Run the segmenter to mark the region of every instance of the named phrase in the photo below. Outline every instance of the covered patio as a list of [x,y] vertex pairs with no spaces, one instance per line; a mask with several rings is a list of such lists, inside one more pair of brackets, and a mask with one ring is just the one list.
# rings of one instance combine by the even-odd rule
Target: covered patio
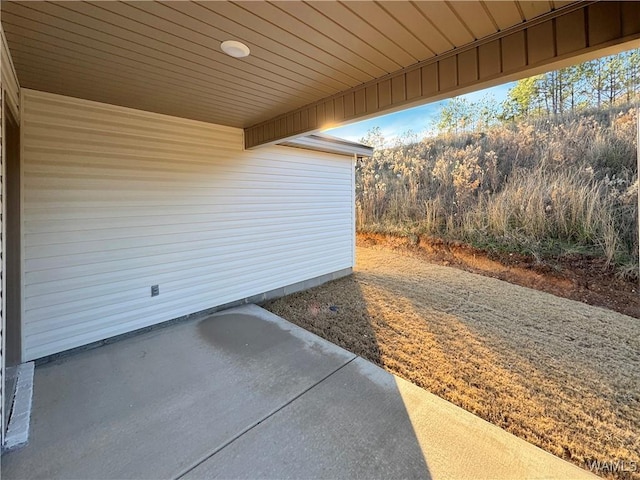
[[36,368],[31,441],[27,447],[3,455],[2,478],[104,478],[347,478],[564,479],[593,478],[591,474],[552,455],[322,339],[252,304],[206,317],[157,329],[94,349],[53,360]]
[[322,135],[324,129],[499,84],[637,46],[640,35],[640,1],[556,1],[383,2],[1,2],[0,34],[1,195],[0,255],[0,441],[5,447],[11,418],[28,425],[28,413],[12,401],[26,382],[7,379],[6,368],[36,362],[33,413],[29,445],[1,455],[3,478],[355,477],[576,478],[586,473],[256,307],[207,317],[222,308],[264,301],[351,274],[355,263],[355,162],[372,148]]

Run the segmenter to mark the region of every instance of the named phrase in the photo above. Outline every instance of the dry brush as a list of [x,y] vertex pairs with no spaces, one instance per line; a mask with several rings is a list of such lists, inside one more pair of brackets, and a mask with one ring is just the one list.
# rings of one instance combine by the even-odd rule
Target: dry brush
[[393,148],[377,148],[373,158],[360,161],[357,166],[357,225],[359,230],[401,234],[421,234],[468,242],[477,245],[529,253],[541,258],[569,253],[577,253],[604,257],[623,272],[636,272],[638,263],[637,215],[636,132],[635,109],[618,109],[555,120],[548,118],[494,126],[482,132],[442,135],[421,140],[399,141]]

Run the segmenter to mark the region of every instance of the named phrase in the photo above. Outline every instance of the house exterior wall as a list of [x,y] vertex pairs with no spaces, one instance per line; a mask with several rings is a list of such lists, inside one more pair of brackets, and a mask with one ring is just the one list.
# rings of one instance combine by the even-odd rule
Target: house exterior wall
[[[2,258],[0,261],[0,449],[4,442],[4,435],[5,431],[4,424],[4,395],[5,372],[4,357],[5,343],[4,334],[5,329],[4,302],[4,261],[5,255],[4,228],[4,220],[5,216],[3,196],[4,192],[4,132],[4,94],[2,74],[3,68],[2,52],[0,52],[0,217],[0,254]],[[4,35],[0,25],[0,50],[4,51],[3,41]]]
[[9,413],[4,411],[5,382],[6,320],[6,280],[5,276],[6,266],[6,204],[5,200],[6,184],[6,173],[5,152],[6,146],[4,109],[6,105],[12,112],[15,118],[19,121],[20,117],[20,88],[2,27],[0,24],[0,446],[4,444],[4,432],[5,416]]
[[[274,147],[244,151],[242,130],[23,89],[22,97],[24,220],[24,269],[23,360],[34,359],[351,267],[353,263],[353,158],[286,147]],[[159,296],[151,296],[151,285],[159,285]]]

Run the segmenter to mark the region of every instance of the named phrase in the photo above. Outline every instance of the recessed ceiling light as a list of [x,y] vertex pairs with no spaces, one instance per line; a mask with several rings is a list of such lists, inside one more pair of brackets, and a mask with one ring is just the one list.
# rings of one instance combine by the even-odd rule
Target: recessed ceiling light
[[240,42],[232,40],[228,40],[221,43],[221,48],[223,52],[232,57],[239,58],[247,57],[250,53],[250,50],[248,46]]

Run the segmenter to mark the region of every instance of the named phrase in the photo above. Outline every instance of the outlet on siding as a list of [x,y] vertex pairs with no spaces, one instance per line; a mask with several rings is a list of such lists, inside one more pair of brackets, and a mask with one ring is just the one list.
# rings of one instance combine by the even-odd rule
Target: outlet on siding
[[152,285],[151,288],[151,295],[152,297],[160,295],[159,294],[159,285]]

